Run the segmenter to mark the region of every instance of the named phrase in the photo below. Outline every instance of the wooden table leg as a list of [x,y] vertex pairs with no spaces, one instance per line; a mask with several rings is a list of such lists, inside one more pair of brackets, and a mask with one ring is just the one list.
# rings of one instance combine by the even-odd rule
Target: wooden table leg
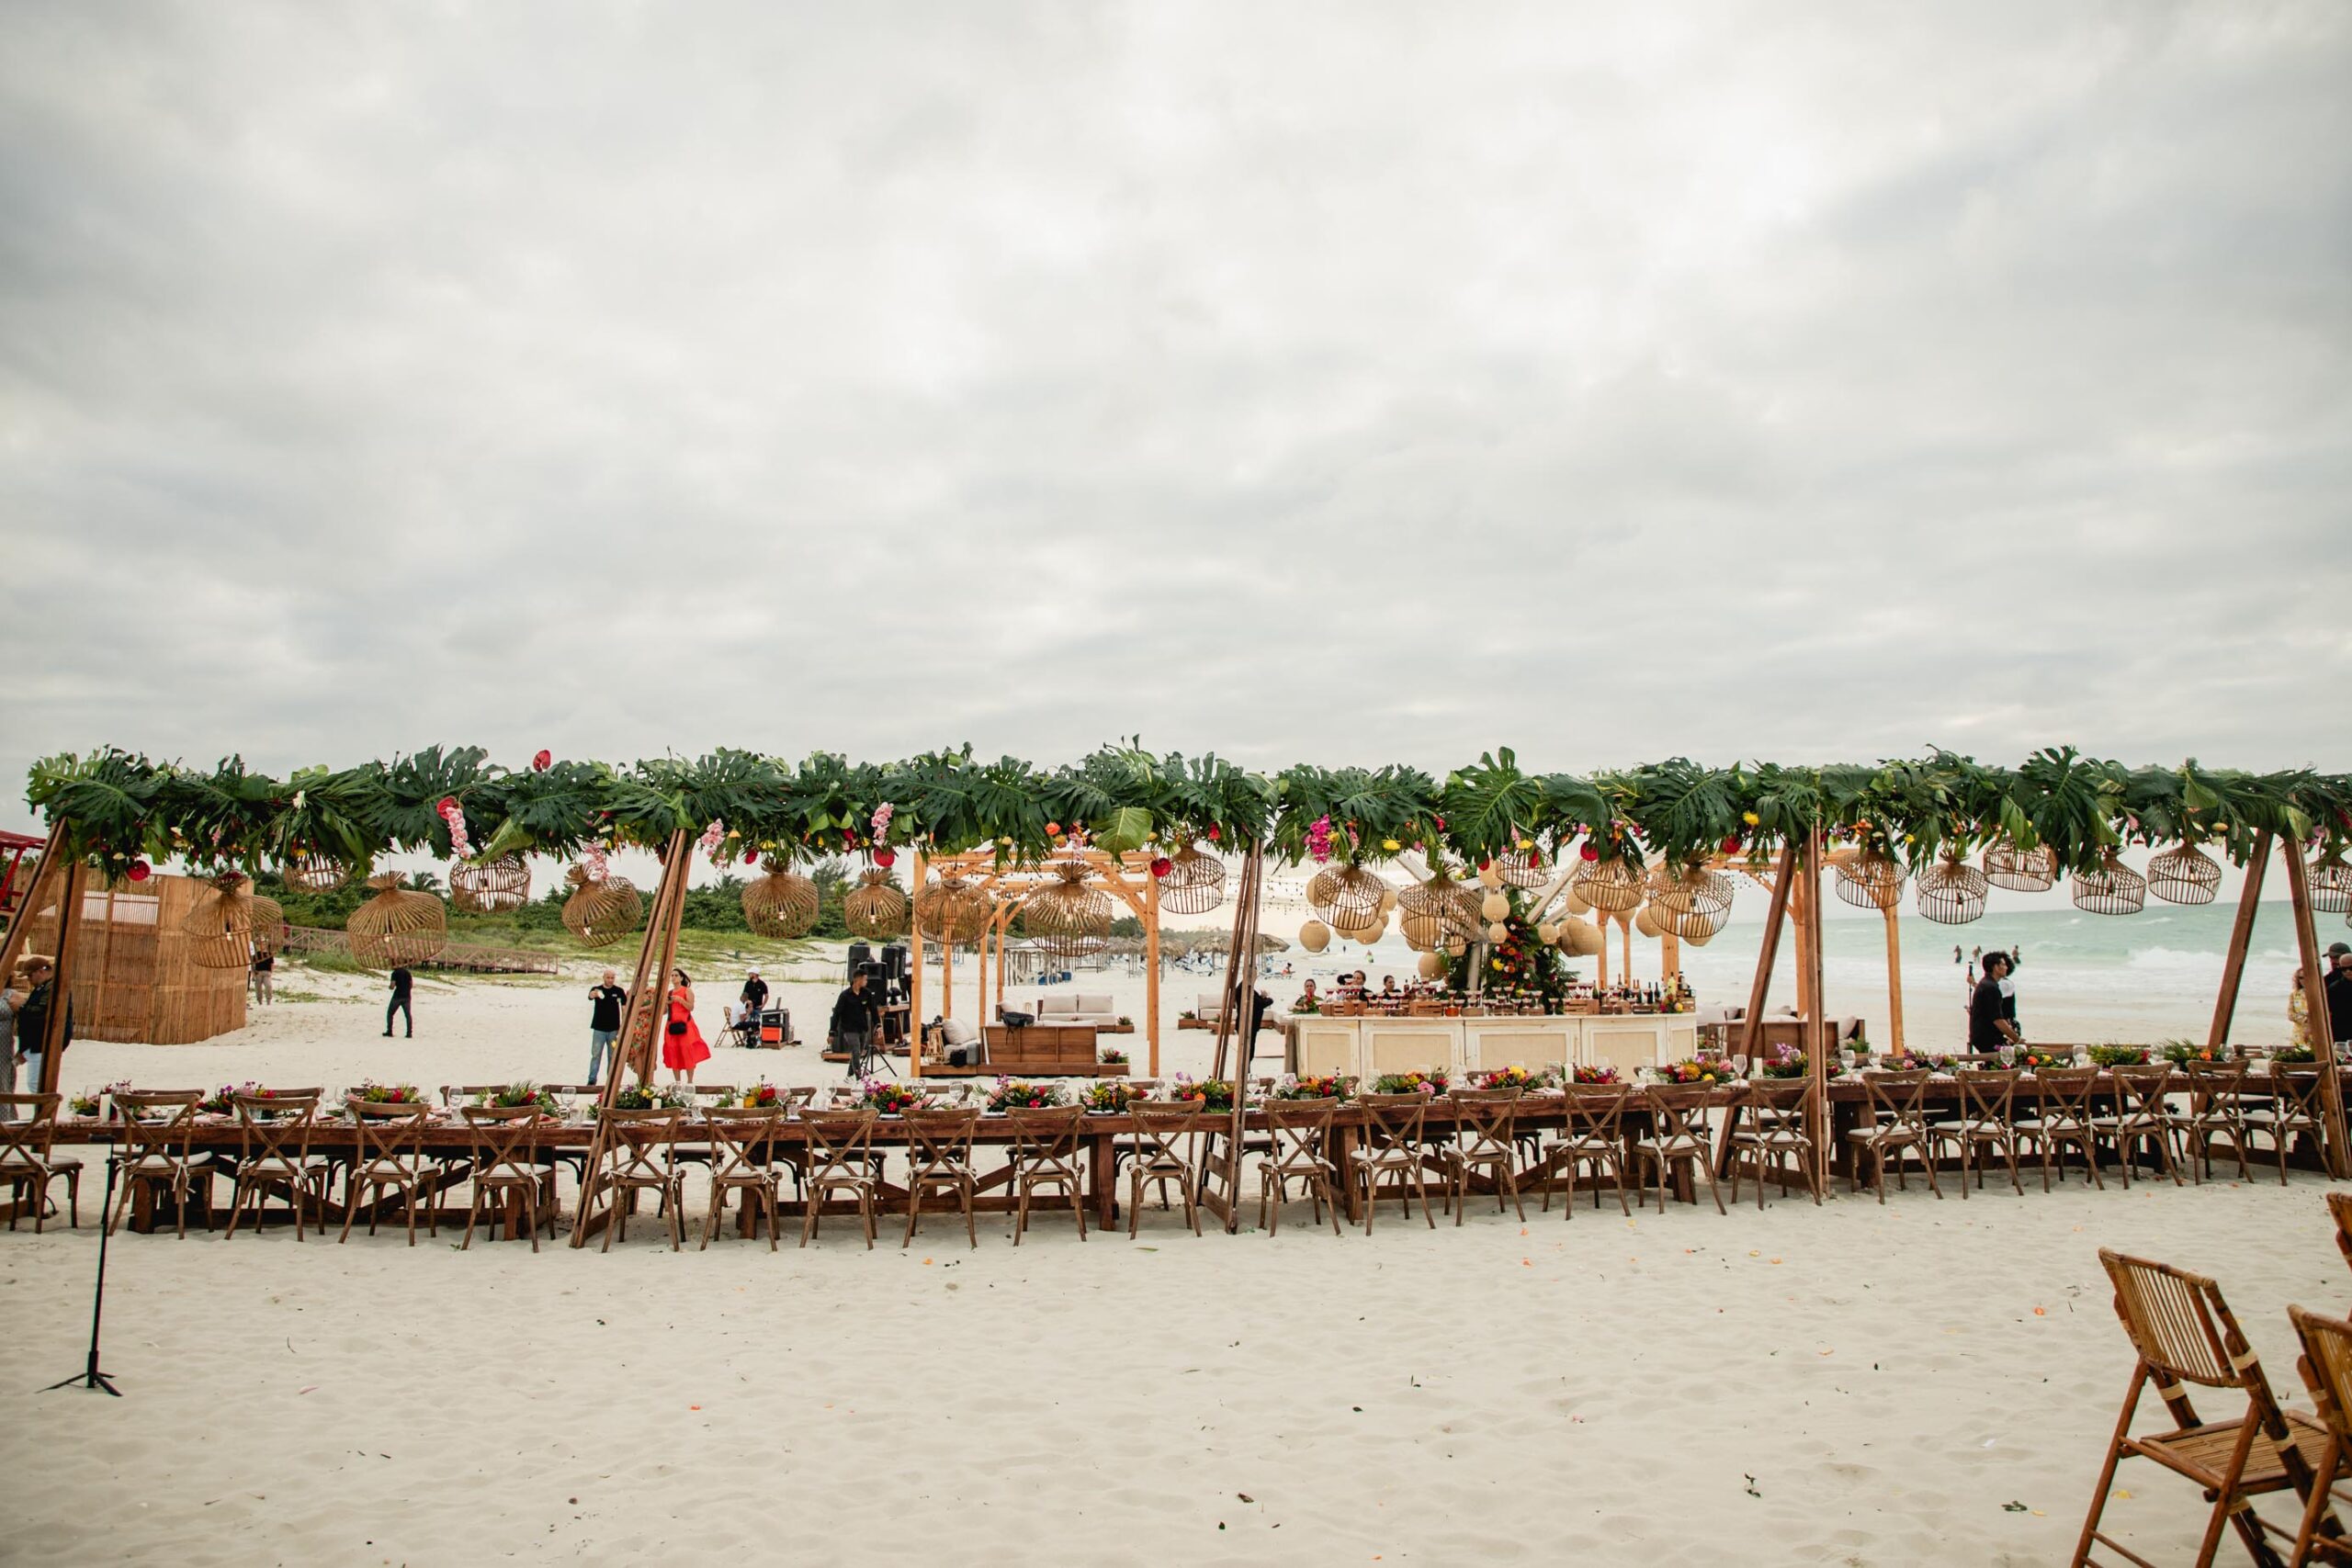
[[1113,1155],[1115,1134],[1098,1132],[1089,1138],[1088,1179],[1095,1207],[1095,1224],[1104,1231],[1114,1229],[1117,1224],[1116,1185]]

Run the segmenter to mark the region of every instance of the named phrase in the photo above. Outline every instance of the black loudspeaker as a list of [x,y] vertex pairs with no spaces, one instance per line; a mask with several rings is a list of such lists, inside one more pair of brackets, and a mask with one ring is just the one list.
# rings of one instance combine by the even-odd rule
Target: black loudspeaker
[[904,944],[893,943],[883,949],[882,955],[886,975],[893,980],[903,981],[910,976],[910,948]]
[[873,950],[869,943],[860,941],[850,943],[847,950],[847,973],[854,976],[863,967],[873,961]]

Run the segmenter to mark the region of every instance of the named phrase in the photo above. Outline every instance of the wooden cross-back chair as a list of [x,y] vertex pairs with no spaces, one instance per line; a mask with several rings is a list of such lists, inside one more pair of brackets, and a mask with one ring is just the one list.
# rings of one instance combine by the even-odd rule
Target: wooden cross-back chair
[[1356,1102],[1365,1111],[1364,1143],[1350,1151],[1350,1179],[1360,1189],[1366,1235],[1372,1233],[1383,1180],[1390,1182],[1408,1219],[1417,1195],[1428,1227],[1434,1229],[1434,1218],[1428,1201],[1427,1173],[1422,1145],[1430,1096],[1415,1090],[1398,1094],[1365,1093]]
[[2352,1264],[2352,1192],[2338,1189],[2327,1191],[2326,1201],[2336,1228],[2335,1239],[2339,1251],[2348,1264]]
[[345,1175],[345,1215],[337,1241],[346,1244],[364,1200],[368,1202],[369,1236],[376,1235],[384,1201],[395,1196],[403,1203],[407,1245],[413,1247],[419,1201],[424,1199],[429,1234],[437,1240],[437,1203],[432,1201],[435,1167],[424,1157],[422,1135],[428,1111],[424,1102],[369,1102],[356,1095],[346,1097],[344,1106],[353,1121],[354,1156]]
[[[2199,1485],[2213,1503],[2195,1562],[2201,1568],[2212,1562],[2225,1529],[2234,1529],[2256,1562],[2278,1562],[2265,1532],[2284,1534],[2255,1512],[2253,1497],[2290,1489],[2308,1497],[2330,1438],[2324,1425],[2278,1405],[2260,1364],[2211,1278],[2102,1247],[2098,1257],[2115,1286],[2114,1305],[2135,1351],[2135,1365],[2072,1562],[2077,1565],[2095,1563],[2095,1546],[2136,1564],[2148,1562],[2098,1529],[2120,1463],[2126,1458],[2144,1459]],[[2131,1429],[2138,1403],[2151,1381],[2165,1402],[2170,1429],[2135,1436]],[[2190,1386],[2244,1394],[2246,1407],[2231,1416],[2207,1420],[2194,1408]]]
[[1656,1171],[1655,1196],[1660,1213],[1665,1212],[1669,1174],[1677,1163],[1689,1163],[1701,1173],[1720,1213],[1727,1213],[1714,1173],[1714,1131],[1713,1106],[1704,1092],[1669,1086],[1653,1086],[1643,1093],[1639,1106],[1651,1119],[1651,1133],[1633,1141],[1637,1183],[1643,1159],[1651,1162]]
[[[2246,1132],[2268,1137],[2273,1142],[2281,1186],[2286,1185],[2290,1145],[2299,1134],[2317,1145],[2323,1140],[2322,1073],[2318,1064],[2280,1064],[2274,1061],[2263,1083],[2270,1100],[2267,1104],[2249,1104],[2241,1114]],[[2251,1090],[2255,1080],[2249,1079],[2245,1089]]]
[[978,1181],[972,1164],[972,1148],[981,1112],[978,1108],[967,1105],[944,1109],[929,1109],[907,1112],[904,1120],[910,1141],[907,1212],[902,1250],[910,1245],[918,1226],[922,1197],[931,1190],[954,1192],[967,1223],[968,1245],[977,1248],[975,1206]]
[[2035,1143],[2041,1161],[2046,1193],[2050,1189],[2053,1158],[2063,1159],[2063,1149],[2070,1144],[2081,1149],[2092,1183],[2104,1190],[2098,1155],[2098,1135],[2092,1124],[2092,1101],[2101,1075],[2096,1067],[2041,1069],[2033,1074],[2039,1103],[2034,1115],[2015,1121],[2018,1134]]
[[2314,1471],[2290,1562],[2296,1565],[2312,1562],[2352,1563],[2352,1539],[2347,1539],[2335,1513],[2336,1504],[2352,1500],[2337,1490],[2352,1462],[2352,1321],[2323,1315],[2291,1303],[2287,1310],[2302,1346],[2298,1368],[2329,1438]]
[[1554,1172],[1564,1174],[1567,1183],[1563,1219],[1572,1218],[1578,1169],[1591,1167],[1593,1201],[1597,1209],[1601,1197],[1600,1174],[1605,1170],[1611,1175],[1623,1214],[1630,1218],[1623,1121],[1632,1089],[1628,1084],[1569,1084],[1566,1090],[1562,1136],[1547,1152],[1544,1162],[1544,1208],[1548,1211]]
[[2217,1139],[2227,1139],[2240,1167],[2240,1180],[2250,1178],[2243,1100],[2249,1066],[2245,1060],[2212,1062],[2192,1060],[2182,1065],[2189,1083],[2185,1105],[2169,1112],[2168,1122],[2180,1141],[2181,1150],[2194,1179],[2200,1185],[2211,1176],[2212,1143]]
[[847,1191],[857,1203],[862,1230],[869,1251],[874,1247],[878,1181],[872,1168],[872,1137],[879,1114],[869,1106],[851,1110],[806,1111],[799,1120],[807,1137],[808,1177],[800,1245],[805,1247],[818,1227],[822,1208],[830,1192]]
[[1486,1089],[1454,1089],[1447,1097],[1453,1118],[1453,1138],[1439,1150],[1445,1179],[1443,1201],[1452,1211],[1458,1227],[1463,1222],[1473,1175],[1483,1171],[1493,1183],[1500,1213],[1507,1199],[1523,1224],[1525,1216],[1517,1181],[1518,1156],[1512,1131],[1521,1089],[1515,1086]]
[[546,1122],[536,1105],[510,1107],[465,1106],[461,1111],[471,1147],[470,1193],[468,1220],[460,1249],[468,1249],[479,1221],[486,1211],[496,1216],[507,1204],[519,1208],[534,1253],[539,1251],[538,1234],[543,1222],[552,1237],[557,1212],[554,1169],[538,1161],[539,1137]]
[[1743,1117],[1727,1136],[1735,1156],[1731,1162],[1731,1203],[1738,1203],[1742,1169],[1737,1155],[1747,1154],[1755,1161],[1756,1200],[1759,1210],[1764,1209],[1767,1175],[1778,1180],[1785,1197],[1792,1172],[1818,1205],[1823,1200],[1815,1147],[1807,1121],[1806,1103],[1811,1085],[1803,1078],[1755,1079],[1745,1084],[1739,1102]]
[[2169,1064],[2119,1065],[2109,1070],[2116,1088],[2116,1111],[2110,1114],[2093,1115],[2091,1125],[2115,1147],[2124,1189],[2130,1188],[2136,1150],[2153,1144],[2164,1169],[2179,1186],[2183,1183],[2172,1147],[2173,1118],[2169,1103],[2172,1072]]
[[1960,1099],[1955,1115],[1931,1123],[1937,1144],[1951,1143],[1957,1150],[1961,1159],[1960,1191],[1963,1201],[1968,1197],[1972,1173],[1978,1190],[1983,1190],[1989,1155],[2005,1160],[2016,1195],[2022,1194],[2015,1108],[2019,1069],[1965,1066],[1954,1075]]
[[683,1246],[683,1182],[673,1156],[683,1112],[672,1106],[634,1109],[605,1108],[599,1112],[606,1132],[601,1165],[592,1171],[581,1199],[578,1224],[587,1224],[596,1197],[604,1196],[610,1211],[601,1251],[608,1252],[616,1237],[625,1242],[626,1221],[635,1210],[638,1193],[650,1191],[657,1196],[657,1213],[666,1220],[673,1252]]
[[256,1230],[261,1224],[264,1201],[270,1192],[284,1190],[293,1213],[297,1241],[303,1239],[306,1221],[315,1212],[321,1235],[324,1234],[328,1165],[310,1157],[311,1138],[317,1123],[319,1090],[236,1093],[232,1097],[240,1132],[240,1151],[225,1240],[235,1235],[247,1201],[252,1202]]
[[[16,1199],[9,1219],[9,1230],[16,1230],[19,1211],[31,1204],[36,1235],[43,1230],[48,1205],[48,1189],[52,1181],[62,1179],[67,1184],[69,1201],[69,1228],[78,1228],[78,1190],[83,1164],[78,1158],[58,1156],[53,1153],[61,1096],[55,1093],[13,1094],[0,1094],[0,1185],[12,1189]],[[26,1120],[17,1120],[19,1111],[26,1112]]]
[[1195,1192],[1195,1168],[1191,1150],[1200,1128],[1200,1113],[1192,1100],[1136,1100],[1127,1107],[1135,1136],[1127,1168],[1129,1195],[1128,1233],[1131,1239],[1136,1236],[1147,1188],[1157,1188],[1164,1212],[1171,1209],[1168,1191],[1172,1184],[1182,1200],[1185,1218],[1196,1236],[1202,1235]]
[[1904,1156],[1915,1156],[1924,1168],[1931,1190],[1939,1200],[1942,1196],[1936,1168],[1936,1154],[1940,1139],[1926,1120],[1925,1099],[1931,1075],[1925,1068],[1901,1071],[1871,1072],[1862,1075],[1868,1099],[1869,1123],[1849,1130],[1847,1136],[1855,1155],[1849,1190],[1860,1191],[1863,1156],[1871,1161],[1873,1187],[1882,1206],[1885,1201],[1885,1179],[1891,1156],[1899,1186],[1908,1190]]
[[139,1189],[169,1188],[173,1197],[178,1236],[187,1235],[187,1213],[191,1201],[204,1205],[206,1228],[211,1225],[211,1168],[194,1155],[193,1137],[197,1111],[205,1096],[201,1090],[124,1090],[115,1091],[110,1098],[119,1121],[120,1185],[114,1211],[107,1222],[109,1234],[119,1228]]
[[1007,1112],[1006,1124],[1013,1138],[1010,1156],[1014,1194],[1013,1244],[1020,1245],[1034,1199],[1039,1190],[1049,1188],[1066,1196],[1076,1220],[1080,1239],[1085,1240],[1084,1182],[1079,1147],[1083,1107],[1076,1106],[1017,1109]]
[[741,1193],[748,1213],[766,1220],[772,1253],[778,1248],[781,1173],[774,1162],[775,1143],[785,1115],[782,1102],[773,1106],[752,1108],[737,1106],[713,1107],[705,1112],[709,1135],[710,1196],[697,1250],[706,1249],[720,1226],[729,1193]]
[[1342,1206],[1335,1192],[1339,1172],[1330,1156],[1330,1136],[1339,1100],[1329,1097],[1315,1099],[1268,1099],[1263,1105],[1271,1147],[1258,1165],[1261,1180],[1260,1224],[1272,1236],[1278,1232],[1280,1215],[1292,1182],[1299,1182],[1311,1201],[1316,1224],[1320,1226],[1327,1208],[1335,1235],[1342,1234],[1340,1213]]

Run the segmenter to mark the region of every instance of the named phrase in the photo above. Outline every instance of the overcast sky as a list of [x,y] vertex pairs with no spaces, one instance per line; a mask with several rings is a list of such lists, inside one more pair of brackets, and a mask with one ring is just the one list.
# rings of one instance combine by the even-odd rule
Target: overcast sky
[[1057,762],[1117,735],[1266,764],[1407,759],[1438,769],[1500,742],[1538,766],[1601,767],[1657,756],[1865,758],[1944,744],[2005,761],[2054,740],[2131,760],[2352,768],[2352,9],[2337,5],[1607,7],[1335,5],[145,6],[17,3],[0,10],[0,821],[23,825],[18,780],[34,755],[101,744],[282,769],[452,741],[623,759],[723,745],[888,757],[962,741]]

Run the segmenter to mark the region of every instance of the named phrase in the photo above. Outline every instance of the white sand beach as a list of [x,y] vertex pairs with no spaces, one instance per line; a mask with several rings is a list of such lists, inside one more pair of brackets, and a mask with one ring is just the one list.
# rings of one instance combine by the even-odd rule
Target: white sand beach
[[[977,1250],[938,1219],[902,1252],[890,1227],[869,1254],[846,1221],[781,1254],[732,1236],[677,1256],[650,1224],[612,1251],[376,1238],[118,1236],[110,1264],[105,1360],[126,1397],[39,1389],[81,1366],[96,1244],[92,1190],[81,1231],[0,1238],[2,1466],[13,1481],[0,1560],[63,1562],[659,1562],[720,1553],[747,1561],[1197,1562],[1507,1561],[2047,1563],[2070,1551],[2131,1365],[2095,1251],[2106,1243],[2218,1276],[2282,1393],[2299,1396],[2285,1303],[2339,1308],[2352,1292],[2313,1176],[2275,1180],[1944,1198],[1909,1193],[1621,1217],[1614,1207],[1380,1225],[1336,1237],[1296,1210],[1278,1235],[1193,1235],[1155,1209],[1136,1242],[1042,1220],[1019,1249],[986,1217]],[[574,1077],[584,1060],[584,980],[422,984],[417,1041],[383,1041],[372,980],[290,971],[286,988],[339,998],[280,1003],[238,1034],[195,1047],[75,1046],[66,1085]],[[2199,1506],[2187,1487],[2127,1476],[2109,1519],[2160,1561],[2193,1541]],[[809,1049],[718,1055],[706,1078],[814,1080],[837,1075]],[[1167,1069],[1204,1070],[1207,1035],[1170,1032]]]

